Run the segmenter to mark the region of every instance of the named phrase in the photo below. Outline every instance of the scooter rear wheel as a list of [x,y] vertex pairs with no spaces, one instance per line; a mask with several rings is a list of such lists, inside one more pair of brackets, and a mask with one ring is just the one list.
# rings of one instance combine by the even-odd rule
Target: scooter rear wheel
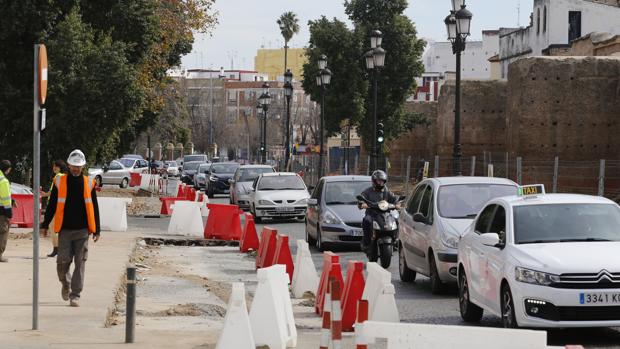
[[390,267],[392,256],[392,249],[393,251],[392,245],[388,244],[383,244],[381,245],[380,246],[380,263],[383,268],[386,269]]

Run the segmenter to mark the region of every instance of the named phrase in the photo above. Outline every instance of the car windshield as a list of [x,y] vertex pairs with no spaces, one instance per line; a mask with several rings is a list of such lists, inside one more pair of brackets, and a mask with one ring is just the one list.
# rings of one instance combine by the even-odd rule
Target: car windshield
[[166,164],[170,166],[176,167],[178,166],[176,162],[172,161],[167,161]]
[[200,165],[200,167],[198,169],[198,173],[203,173],[203,174],[207,173],[209,169],[211,166],[211,164],[202,164],[204,165]]
[[211,166],[211,173],[234,173],[239,166],[238,164],[215,164]]
[[372,185],[370,181],[348,181],[346,182],[330,182],[326,183],[325,194],[325,201],[326,205],[356,205],[357,201],[356,196],[360,195],[363,191]]
[[464,184],[441,186],[438,192],[438,209],[441,217],[453,219],[474,219],[483,206],[485,204],[492,199],[505,196],[516,195],[517,191],[517,186],[479,183],[481,184]]
[[514,207],[515,244],[587,241],[620,241],[620,208],[612,204],[591,204],[581,203],[579,204],[549,204],[520,206]]
[[184,162],[187,162],[202,161],[206,160],[206,156],[204,155],[188,155],[184,157]]
[[124,167],[128,167],[129,168],[133,167],[133,166],[136,161],[135,159],[130,159],[125,158],[118,160]]
[[200,163],[194,162],[196,163],[185,163],[183,169],[186,170],[197,170],[197,169],[201,163]]
[[289,175],[284,176],[268,176],[261,179],[259,183],[258,190],[306,190],[305,186],[302,180],[297,176]]
[[240,169],[239,179],[238,182],[253,182],[260,174],[265,173],[270,173],[274,172],[272,168],[270,167],[266,167],[262,168],[248,168]]

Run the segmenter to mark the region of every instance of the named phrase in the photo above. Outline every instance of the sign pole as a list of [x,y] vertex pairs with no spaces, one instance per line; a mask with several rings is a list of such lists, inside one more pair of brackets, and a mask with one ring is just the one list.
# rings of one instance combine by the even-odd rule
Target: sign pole
[[39,189],[40,183],[40,144],[39,121],[39,113],[40,109],[39,100],[39,49],[40,45],[34,44],[34,88],[33,121],[33,192],[34,196],[33,205],[34,218],[33,227],[33,278],[32,321],[32,330],[38,330],[38,306],[39,262],[39,197],[40,193]]
[[39,239],[40,229],[40,133],[45,123],[45,109],[41,109],[41,105],[45,104],[47,85],[47,55],[45,45],[41,44],[34,44],[34,85],[33,118],[33,222],[33,275],[32,330],[38,330],[39,290],[39,247],[40,243]]

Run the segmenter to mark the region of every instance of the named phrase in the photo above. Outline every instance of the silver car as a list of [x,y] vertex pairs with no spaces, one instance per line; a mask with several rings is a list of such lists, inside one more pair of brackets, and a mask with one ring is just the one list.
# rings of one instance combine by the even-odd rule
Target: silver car
[[271,173],[276,171],[270,165],[243,165],[238,168],[230,182],[231,183],[230,190],[230,203],[238,206],[244,210],[250,210],[250,196],[252,189],[252,183],[261,173]]
[[101,171],[95,172],[94,178],[96,182],[99,187],[105,184],[119,185],[121,188],[125,188],[129,185],[131,169],[124,166],[121,162],[117,160],[112,160],[110,164]]
[[329,243],[347,243],[359,246],[363,235],[362,228],[362,221],[364,217],[364,211],[358,208],[356,197],[372,185],[371,178],[367,176],[328,176],[321,179],[315,188],[308,202],[308,208],[306,212],[306,224],[305,229],[306,241],[311,245],[315,245],[321,251],[327,248]]
[[253,182],[252,191],[250,197],[251,211],[254,217],[255,223],[261,223],[263,218],[297,218],[302,219],[305,215],[309,194],[306,186],[300,176],[295,173],[278,172],[280,173],[263,173]]
[[401,281],[413,282],[417,273],[431,277],[431,291],[436,294],[444,290],[445,284],[457,284],[457,251],[460,238],[471,224],[479,212],[490,199],[517,194],[517,184],[509,179],[486,177],[442,177],[423,180],[415,188],[403,207],[399,220],[399,270]]

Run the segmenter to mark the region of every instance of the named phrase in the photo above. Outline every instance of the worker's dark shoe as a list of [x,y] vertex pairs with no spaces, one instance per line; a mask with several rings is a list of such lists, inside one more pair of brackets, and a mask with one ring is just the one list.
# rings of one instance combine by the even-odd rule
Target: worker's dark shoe
[[8,258],[0,256],[0,262],[5,263],[9,261]]
[[72,298],[70,301],[70,306],[73,307],[79,307],[79,299],[77,298]]
[[52,252],[46,256],[52,258],[56,256],[58,252],[58,248],[56,247],[54,247]]
[[61,291],[61,295],[63,300],[65,301],[69,300],[70,288],[68,285],[63,285]]

